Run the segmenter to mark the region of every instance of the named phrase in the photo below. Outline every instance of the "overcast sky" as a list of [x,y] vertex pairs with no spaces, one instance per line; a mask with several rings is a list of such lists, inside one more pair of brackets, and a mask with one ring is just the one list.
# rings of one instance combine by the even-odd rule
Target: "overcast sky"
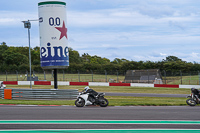
[[[67,7],[67,12],[68,46],[76,50],[81,54],[86,53],[110,59],[111,61],[115,58],[123,58],[135,61],[148,61],[146,60],[155,61],[160,61],[171,55],[176,56],[185,61],[192,62],[196,62],[200,63],[200,0],[65,0]],[[0,42],[6,42],[8,46],[28,46],[27,28],[25,30],[21,21],[25,20],[38,19],[38,3],[45,0],[0,0]],[[40,46],[39,41],[39,26],[38,22],[32,22],[31,35],[31,47]]]

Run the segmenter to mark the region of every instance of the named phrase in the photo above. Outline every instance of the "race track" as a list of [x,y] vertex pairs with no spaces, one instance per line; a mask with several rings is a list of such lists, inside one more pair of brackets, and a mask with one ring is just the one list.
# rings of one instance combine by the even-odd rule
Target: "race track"
[[[31,129],[85,129],[147,129],[192,129],[200,129],[199,106],[192,107],[188,106],[141,106],[111,107],[111,106],[104,108],[97,106],[92,106],[88,107],[78,108],[74,106],[32,106],[18,106],[0,105],[0,130]],[[27,121],[21,121],[23,120],[29,120]]]

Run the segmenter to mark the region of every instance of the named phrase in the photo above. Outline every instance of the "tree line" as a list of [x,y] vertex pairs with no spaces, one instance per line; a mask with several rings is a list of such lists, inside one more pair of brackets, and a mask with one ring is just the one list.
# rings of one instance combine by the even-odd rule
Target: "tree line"
[[[74,50],[71,48],[69,48],[69,58],[70,66],[65,71],[70,73],[77,73],[77,71],[84,72],[100,72],[104,73],[106,69],[106,71],[111,72],[111,71],[115,72],[117,71],[126,72],[126,70],[132,70],[153,69],[160,69],[160,71],[180,71],[184,72],[199,71],[200,69],[200,64],[195,62],[187,62],[175,56],[169,56],[164,59],[161,61],[136,61],[130,60],[132,61],[122,58],[123,59],[116,58],[112,61],[106,58],[101,57],[97,56],[92,56],[87,53],[80,55],[78,51]],[[29,70],[29,47],[19,47],[7,46],[5,42],[3,42],[0,46],[0,71],[3,72],[7,71],[11,72],[16,71],[22,72],[23,71]],[[35,48],[31,48],[31,56],[32,70],[38,72],[43,72],[43,70],[40,65],[40,47],[33,47]]]

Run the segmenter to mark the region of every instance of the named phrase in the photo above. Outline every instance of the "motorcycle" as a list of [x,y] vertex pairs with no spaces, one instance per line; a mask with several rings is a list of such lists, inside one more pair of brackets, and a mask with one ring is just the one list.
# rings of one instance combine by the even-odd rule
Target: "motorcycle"
[[102,107],[107,107],[109,103],[107,99],[105,97],[104,99],[105,93],[100,93],[96,96],[90,94],[88,93],[82,92],[80,93],[79,94],[76,101],[75,102],[76,107],[81,107],[91,105],[100,105]]
[[191,106],[195,106],[195,105],[200,103],[200,98],[199,100],[200,96],[200,91],[198,89],[192,88],[191,89],[191,95],[186,97],[190,99],[188,99],[187,98],[186,103]]

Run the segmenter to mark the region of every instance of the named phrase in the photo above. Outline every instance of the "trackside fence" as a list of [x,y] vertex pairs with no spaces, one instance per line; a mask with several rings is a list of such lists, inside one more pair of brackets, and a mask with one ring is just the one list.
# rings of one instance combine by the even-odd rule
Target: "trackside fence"
[[[149,83],[164,84],[173,84],[180,85],[178,84],[185,85],[200,85],[200,71],[196,71],[186,72],[180,70],[174,71],[162,70],[161,73],[161,80],[157,80],[157,82],[156,83],[154,80],[150,80],[152,75],[147,71],[145,76],[141,71],[141,75],[144,77],[136,80],[133,79],[129,81],[125,80],[126,72],[128,71],[122,70],[116,70],[110,71],[106,70],[102,71],[93,70],[87,71],[81,71],[77,70],[76,72],[72,71],[70,72],[66,70],[58,70],[57,79],[59,81],[61,81],[66,82],[64,81],[73,82],[99,82],[120,83],[146,83],[151,84]],[[30,76],[28,71],[24,70],[19,71],[15,70],[17,71],[0,71],[0,81],[30,81]],[[54,79],[53,70],[45,70],[42,72],[38,72],[33,70],[32,73],[31,77],[32,81],[53,81]]]
[[42,100],[49,99],[76,99],[77,95],[78,95],[78,91],[77,89],[73,90],[64,90],[58,89],[60,90],[54,89],[31,89],[12,89],[6,88],[8,89],[2,89],[0,90],[1,98],[4,99],[31,99],[29,100],[34,99]]

